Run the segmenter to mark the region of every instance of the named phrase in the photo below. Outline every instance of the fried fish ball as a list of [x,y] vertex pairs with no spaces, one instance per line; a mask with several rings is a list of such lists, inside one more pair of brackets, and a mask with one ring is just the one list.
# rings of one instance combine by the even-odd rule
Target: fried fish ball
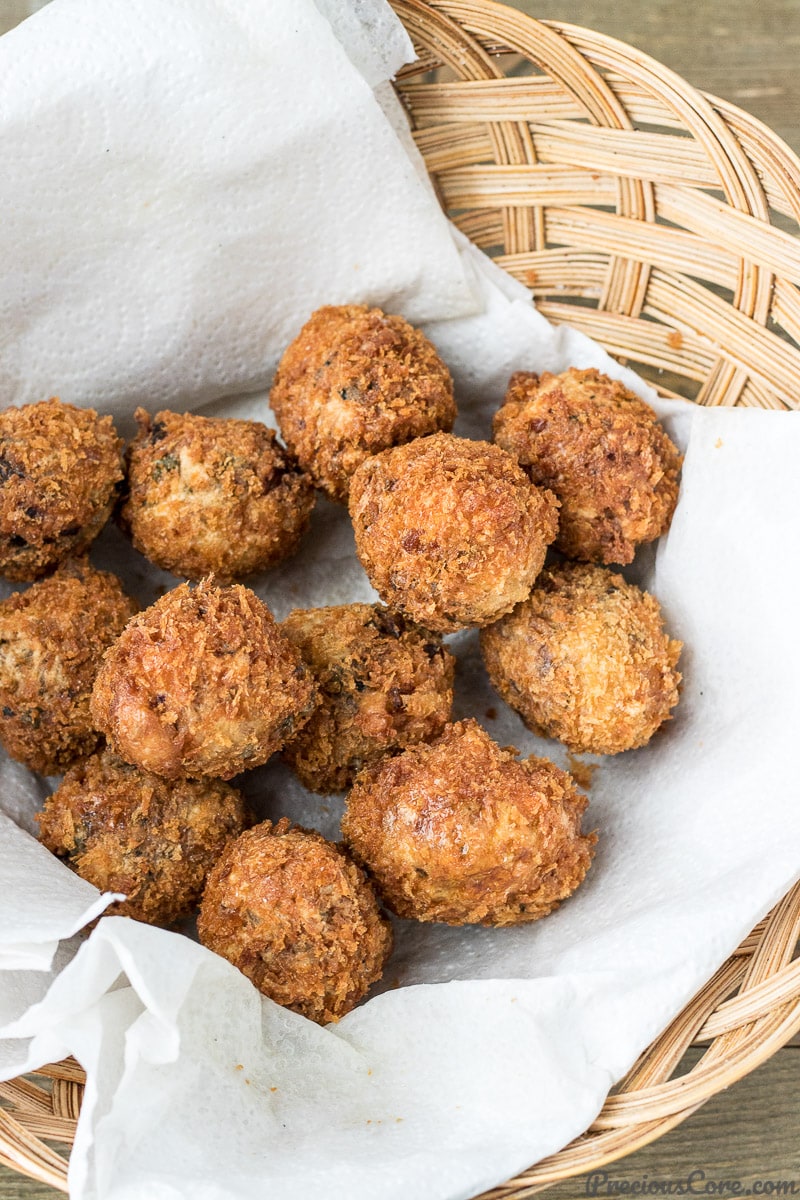
[[161,568],[195,580],[212,573],[225,582],[269,568],[294,552],[307,527],[315,497],[312,483],[278,442],[274,432],[259,422],[234,419],[213,419],[193,414],[157,413],[153,419],[141,408],[135,414],[140,430],[127,451],[128,493],[120,514],[121,524],[130,533],[135,548]]
[[296,646],[313,673],[320,691],[320,703],[306,725],[284,748],[284,756],[307,788],[322,793],[338,792],[349,786],[362,766],[376,762],[392,750],[439,736],[451,715],[455,661],[438,637],[379,605],[355,604],[292,612],[281,625],[282,632]]
[[381,913],[375,893],[363,873],[341,848],[325,840],[319,833],[295,826],[285,817],[274,825],[267,820],[230,843],[209,875],[198,920],[200,942],[238,967],[265,996],[321,1024],[336,1021],[352,1009],[381,975],[392,946],[391,926]]
[[123,476],[121,444],[110,417],[99,417],[94,410],[78,408],[55,399],[0,411],[0,574],[13,581],[35,580],[68,558],[82,553],[98,535],[111,514]]
[[90,714],[90,695],[104,653],[137,610],[135,602],[126,596],[116,576],[94,569],[85,559],[67,562],[52,575],[0,603],[0,740],[11,757],[43,775],[61,773],[77,758],[94,750],[98,740]]
[[269,399],[287,444],[314,481],[331,499],[346,503],[351,475],[364,459],[384,449],[439,430],[451,430],[456,414],[450,373],[427,338],[400,316],[384,314],[380,309],[356,305],[327,306],[317,310],[283,354]]
[[365,461],[351,480],[350,507],[358,556],[376,590],[389,607],[438,632],[451,632],[465,626],[489,624],[528,595],[557,531],[557,502],[552,494],[533,485],[511,455],[492,444],[439,433],[381,453]]
[[449,725],[439,739],[429,745],[419,744],[361,773],[349,795],[342,824],[344,839],[355,860],[367,869],[385,903],[400,917],[458,925],[473,923],[501,926],[532,921],[548,914],[582,882],[590,866],[596,834],[581,835],[581,817],[587,803],[570,776],[545,759],[531,757],[520,762],[513,747],[501,749],[473,719]]
[[535,732],[558,739],[575,752],[613,754],[645,745],[677,705],[680,675],[676,670],[682,644],[667,637],[657,599],[604,567],[572,563],[545,569],[528,599],[494,625],[480,632],[483,657],[493,686]]
[[632,561],[637,545],[657,539],[668,528],[677,500],[681,456],[658,422],[654,411],[620,383],[593,369],[571,369],[559,375],[518,372],[511,377],[504,403],[494,417],[494,439],[528,469],[534,482],[552,489],[561,501],[559,534],[556,545],[566,556],[591,562],[624,564]]
[[103,891],[124,893],[127,898],[110,906],[106,914],[126,915],[156,925],[169,925],[191,914],[198,904],[207,875],[229,841],[241,833],[248,821],[245,805],[240,793],[223,781],[179,779],[171,782],[127,764],[105,747],[70,769],[59,787],[47,800],[39,818],[41,842],[53,853],[64,859],[79,875]]
[[267,606],[242,584],[222,587],[207,579],[192,590],[187,583],[175,588],[134,619],[106,654],[92,693],[91,710],[95,724],[122,759],[169,779],[212,775],[227,778],[266,761],[310,715],[316,699],[316,687],[298,652],[280,632]]

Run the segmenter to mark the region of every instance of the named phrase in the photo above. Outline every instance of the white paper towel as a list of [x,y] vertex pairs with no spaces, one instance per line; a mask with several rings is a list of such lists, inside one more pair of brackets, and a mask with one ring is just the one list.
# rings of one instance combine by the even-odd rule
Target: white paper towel
[[48,970],[60,940],[70,937],[102,913],[114,896],[101,897],[96,888],[71,873],[65,876],[60,863],[42,846],[21,830],[4,812],[0,812],[0,836],[4,850],[0,863],[0,928],[3,932],[0,942],[0,969]]
[[346,42],[344,46],[312,0],[58,0],[0,39],[0,261],[0,320],[3,330],[0,389],[4,402],[18,404],[59,394],[63,400],[123,413],[137,404],[186,406],[267,384],[280,353],[313,309],[324,303],[381,302],[415,320],[468,313],[476,305],[435,197],[402,150],[372,90],[412,55],[409,40],[385,3],[321,4]]
[[[473,1195],[564,1144],[589,1124],[611,1084],[800,873],[800,818],[792,750],[800,706],[794,681],[800,671],[800,637],[794,625],[776,618],[791,609],[800,581],[795,519],[800,503],[800,427],[794,414],[701,410],[664,402],[659,410],[687,453],[680,505],[659,553],[641,552],[633,570],[662,600],[671,634],[684,640],[684,691],[675,718],[648,748],[603,761],[594,776],[586,824],[600,830],[597,859],[579,893],[545,921],[518,930],[456,929],[397,922],[397,947],[379,994],[326,1031],[264,1000],[234,968],[185,938],[119,918],[104,919],[42,1000],[47,971],[4,971],[0,983],[0,1072],[6,1076],[73,1052],[90,1074],[71,1170],[71,1195],[86,1200],[219,1200],[223,1198],[450,1200]],[[518,286],[463,244],[457,270],[482,305],[479,314],[453,321],[445,303],[426,326],[453,368],[461,408],[460,431],[484,437],[510,370],[595,365],[652,394],[581,334],[549,328]],[[351,530],[344,511],[322,502],[300,556],[256,580],[256,589],[281,617],[293,606],[366,599],[374,595],[353,554]],[[52,911],[52,900],[77,883],[62,865],[48,859],[42,907],[27,857],[14,849],[21,832],[0,841],[2,901],[0,956],[35,954],[43,967],[54,943],[103,902],[83,884],[73,909]],[[565,761],[562,748],[533,738],[491,691],[478,659],[474,633],[452,639],[459,658],[458,715],[475,714],[498,740]],[[310,796],[274,761],[245,780],[261,815],[288,815],[335,835],[341,801]],[[115,567],[145,604],[174,579],[150,568],[110,529],[95,553],[98,564]],[[7,761],[0,771],[1,804],[26,826],[46,785]],[[214,404],[212,411],[266,416],[263,397]],[[392,293],[407,247],[398,241],[386,285]],[[213,396],[198,373],[188,402]],[[58,7],[95,13],[94,3],[57,0]],[[364,47],[348,59],[372,73]],[[195,7],[203,29],[211,8]],[[64,942],[57,967],[75,950]],[[393,306],[379,290],[367,298]]]
[[[96,888],[70,873],[65,876],[63,865],[11,819],[5,811],[0,811],[0,1027],[11,1023],[44,997],[53,979],[73,957],[82,939],[73,936],[101,914],[116,896],[111,894],[101,895]],[[0,1077],[6,1078],[16,1073],[16,1064],[27,1049],[26,1044],[1,1041],[0,1046]],[[17,801],[25,795],[24,787],[16,791],[17,782],[24,784],[28,773],[4,761],[0,768],[0,778],[11,790]],[[25,815],[30,819],[36,806],[35,791],[26,794]]]

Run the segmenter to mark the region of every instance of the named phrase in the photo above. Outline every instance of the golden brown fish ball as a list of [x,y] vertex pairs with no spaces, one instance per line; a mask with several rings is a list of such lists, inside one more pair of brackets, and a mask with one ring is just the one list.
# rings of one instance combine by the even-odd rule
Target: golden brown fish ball
[[39,818],[41,839],[50,851],[64,859],[79,875],[103,891],[125,893],[126,900],[113,903],[105,913],[125,915],[156,925],[169,925],[191,914],[198,904],[207,875],[229,840],[241,833],[248,819],[241,794],[218,779],[168,781],[123,762],[106,748],[73,767],[47,801]]
[[353,604],[309,610],[294,610],[281,625],[281,630],[298,649],[312,672],[319,688],[320,701],[309,721],[284,748],[284,756],[306,787],[315,792],[328,793],[346,789],[362,767],[375,762],[391,751],[419,741],[428,741],[440,734],[452,714],[454,659],[442,645],[441,638],[379,605]]
[[316,699],[316,687],[298,652],[280,632],[267,606],[249,589],[241,585],[222,587],[207,579],[193,589],[186,583],[171,591],[133,620],[107,653],[92,692],[91,711],[96,725],[122,759],[169,779],[212,775],[227,778],[266,761],[310,715]]
[[533,757],[520,761],[514,748],[501,749],[473,719],[449,725],[439,739],[429,745],[417,745],[362,772],[349,795],[342,825],[344,840],[356,861],[366,868],[386,904],[401,917],[459,925],[471,923],[498,926],[528,922],[547,915],[578,887],[590,866],[596,835],[581,835],[581,816],[587,803],[570,776],[546,760]]
[[626,582],[622,576],[600,566],[569,563],[544,570],[527,601],[480,635],[483,657],[493,686],[533,731],[563,741],[572,751],[613,754],[646,744],[677,704],[680,676],[676,668],[682,646],[665,633],[659,604],[653,596]]
[[214,572],[222,582],[240,578],[268,568],[293,553],[307,527],[315,496],[311,482],[277,440],[274,432],[258,422],[159,411],[153,419],[142,409],[136,410],[139,433],[128,449],[128,494],[120,514],[122,526],[129,531],[135,548],[162,569],[196,580]]
[[126,596],[116,576],[92,568],[85,559],[67,562],[52,575],[0,603],[0,741],[12,758],[43,774],[60,774],[77,758],[94,750],[98,740],[90,714],[90,695],[105,652],[137,610],[137,604]]
[[624,564],[632,561],[637,545],[657,539],[668,528],[677,500],[681,456],[648,406],[620,383],[594,370],[571,369],[560,375],[517,373],[511,377],[504,404],[494,416],[494,440],[518,459],[536,483],[552,489],[562,503],[557,546],[567,556],[586,561]]
[[346,503],[352,474],[364,459],[382,450],[440,430],[451,430],[456,414],[450,373],[427,338],[400,316],[384,314],[380,309],[356,305],[327,306],[316,311],[287,349],[279,364],[270,398],[284,440],[316,484],[334,500]]
[[534,486],[510,454],[493,445],[440,433],[383,452],[365,461],[352,478],[349,510],[354,526],[357,553],[375,589],[391,609],[400,611],[425,627],[442,633],[494,621],[527,595],[544,562],[547,548],[557,531],[557,503],[552,494]]
[[336,1021],[351,1010],[380,976],[392,946],[391,927],[383,916],[371,885],[345,852],[316,833],[293,825],[285,818],[274,825],[266,820],[229,844],[208,878],[197,925],[202,943],[238,967],[265,996],[321,1024]]
[[123,446],[110,417],[99,417],[94,410],[78,408],[55,399],[0,411],[0,574],[13,581],[35,580],[70,557],[82,553],[98,535],[110,516],[123,475],[121,452]]

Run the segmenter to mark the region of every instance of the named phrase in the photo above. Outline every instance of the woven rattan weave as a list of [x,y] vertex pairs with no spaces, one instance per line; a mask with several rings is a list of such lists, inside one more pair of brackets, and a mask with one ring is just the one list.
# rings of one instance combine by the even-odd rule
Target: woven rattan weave
[[[532,290],[542,311],[555,322],[568,320],[644,373],[665,394],[680,394],[703,404],[797,408],[800,390],[800,162],[770,131],[738,108],[695,91],[676,75],[621,42],[573,26],[539,22],[488,0],[391,0],[417,45],[420,61],[403,72],[397,86],[443,206],[464,232]],[[591,1128],[571,1145],[485,1196],[514,1198],[620,1158],[677,1125],[708,1099],[759,1065],[800,1029],[800,960],[793,960],[800,934],[800,884],[760,924],[614,1090]],[[0,1161],[66,1191],[66,1160],[60,1149],[72,1141],[84,1079],[79,1066],[68,1061],[43,1069],[36,1078],[0,1085]],[[672,1078],[685,1050],[692,1041],[709,1044],[688,1075]]]

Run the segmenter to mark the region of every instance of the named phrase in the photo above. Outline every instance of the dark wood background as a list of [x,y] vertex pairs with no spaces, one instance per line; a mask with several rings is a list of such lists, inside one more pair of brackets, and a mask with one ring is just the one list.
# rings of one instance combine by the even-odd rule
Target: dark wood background
[[[513,6],[543,19],[556,19],[592,28],[629,42],[684,76],[694,87],[725,97],[762,119],[800,155],[800,0],[573,0],[510,0]],[[595,1194],[604,1195],[615,1183],[646,1184],[656,1181],[679,1182],[695,1171],[705,1171],[705,1180],[696,1177],[693,1187],[698,1195],[713,1180],[740,1180],[742,1190],[770,1192],[757,1181],[789,1181],[795,1184],[782,1194],[800,1196],[800,1044],[796,1041],[732,1089],[716,1097],[688,1121],[654,1143],[606,1168],[610,1180]],[[0,1200],[44,1200],[53,1196],[51,1190],[0,1167]],[[4,32],[41,5],[40,0],[0,0],[0,32]],[[591,1193],[585,1177],[547,1189],[552,1200],[571,1200]],[[698,1057],[693,1049],[687,1060]]]

